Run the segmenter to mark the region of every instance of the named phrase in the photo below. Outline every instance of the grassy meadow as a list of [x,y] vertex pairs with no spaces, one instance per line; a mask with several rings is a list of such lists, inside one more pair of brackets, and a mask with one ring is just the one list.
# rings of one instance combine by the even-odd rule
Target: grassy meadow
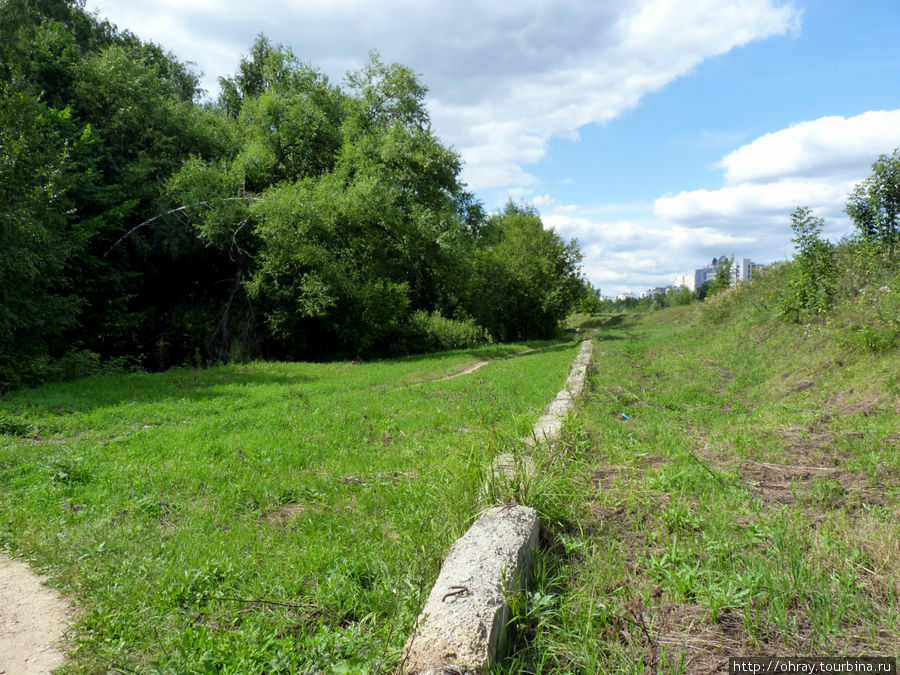
[[548,531],[534,567],[535,585],[515,598],[513,650],[492,669],[496,673],[688,673],[727,672],[729,656],[900,655],[900,354],[897,349],[865,350],[843,339],[842,331],[862,325],[843,315],[804,325],[774,321],[747,310],[744,296],[769,292],[763,283],[710,302],[640,315],[610,315],[585,323],[597,327],[593,395],[566,427],[566,439],[549,464],[569,508]]
[[[7,395],[0,404],[0,545],[45,573],[78,606],[78,620],[70,635],[71,660],[63,672],[270,673],[390,671],[398,665],[401,651],[448,548],[478,514],[478,493],[494,453],[512,450],[565,382],[578,342],[506,345],[372,363],[260,363],[151,374],[104,375]],[[468,375],[445,379],[484,359],[490,363]]]

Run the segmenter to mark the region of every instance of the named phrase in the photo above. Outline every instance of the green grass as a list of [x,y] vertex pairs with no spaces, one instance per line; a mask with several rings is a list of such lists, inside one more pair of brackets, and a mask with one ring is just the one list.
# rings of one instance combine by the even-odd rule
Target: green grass
[[733,314],[710,322],[709,307],[692,306],[598,321],[592,397],[568,425],[566,438],[549,470],[572,487],[566,510],[549,529],[535,564],[535,584],[515,598],[513,652],[492,669],[497,673],[712,672],[736,655],[898,655],[900,644],[900,352],[853,349],[834,336],[828,325],[796,325]]
[[[107,375],[8,395],[0,403],[0,545],[44,571],[77,604],[79,617],[70,639],[72,659],[64,672],[240,673],[389,671],[399,663],[400,653],[449,546],[477,515],[479,491],[493,454],[514,448],[564,382],[578,345],[541,343],[536,351],[508,359],[526,345],[508,345],[374,363],[286,364],[264,363],[152,374]],[[461,378],[439,380],[484,358],[490,365]]]

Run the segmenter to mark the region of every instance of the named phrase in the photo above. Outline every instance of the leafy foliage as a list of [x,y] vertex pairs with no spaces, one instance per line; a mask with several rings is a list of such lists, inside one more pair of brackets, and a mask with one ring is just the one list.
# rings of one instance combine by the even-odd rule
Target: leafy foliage
[[846,210],[862,236],[868,240],[878,242],[885,253],[892,255],[900,238],[900,149],[895,149],[891,155],[881,155],[872,166],[872,174],[855,188],[848,201]]
[[[70,350],[98,352],[108,359],[133,355],[146,364],[166,367],[193,354],[202,339],[204,323],[214,317],[219,267],[186,224],[174,218],[155,218],[164,207],[163,181],[191,153],[216,153],[220,150],[219,116],[194,104],[198,78],[158,46],[147,44],[86,13],[81,2],[53,0],[38,3],[8,0],[0,4],[0,24],[4,37],[0,50],[3,75],[2,108],[17,120],[3,126],[18,137],[16,144],[4,139],[2,153],[20,153],[16,180],[3,183],[16,194],[4,199],[3,216],[10,237],[23,240],[27,228],[45,233],[27,240],[44,245],[22,248],[15,264],[22,270],[32,268],[41,280],[29,285],[3,285],[10,290],[0,301],[0,313],[22,315],[15,307],[30,307],[31,324],[41,323],[35,343],[26,349],[4,336],[0,349],[5,355],[0,378],[7,386],[46,378],[53,369],[53,361]],[[23,168],[22,161],[45,167],[48,181]],[[27,203],[42,204],[26,218]],[[29,179],[36,190],[23,201]]]
[[797,249],[788,284],[788,291],[781,303],[781,314],[795,320],[801,320],[813,315],[827,311],[831,305],[835,290],[835,281],[834,246],[820,235],[825,221],[814,216],[808,207],[798,207],[791,215],[792,222],[791,226],[794,233],[793,240]]
[[731,271],[733,263],[733,259],[725,257],[720,259],[717,267],[715,276],[708,284],[706,291],[706,296],[714,296],[728,289],[731,284]]
[[533,208],[508,202],[504,211],[488,220],[481,234],[470,295],[467,307],[476,320],[500,341],[520,340],[530,336],[549,337],[553,335],[559,323],[583,296],[584,288],[578,272],[581,255],[576,242],[565,243],[554,231],[544,229],[537,213]]
[[411,335],[411,351],[420,351],[424,352],[463,349],[474,347],[493,342],[491,336],[471,318],[459,319],[448,319],[442,316],[437,312],[430,313],[420,310],[413,314],[410,321]]
[[60,282],[60,275],[75,243],[67,233],[68,192],[73,182],[71,152],[63,139],[71,115],[68,109],[58,110],[7,83],[0,90],[0,205],[0,248],[4,252],[0,259],[0,384],[10,385],[28,381],[32,373],[40,370],[45,352],[58,346],[59,334],[72,325],[77,309],[77,301]]
[[[378,355],[486,339],[494,326],[510,337],[546,336],[577,299],[577,248],[544,231],[536,212],[529,212],[531,232],[499,215],[487,221],[482,208],[460,181],[460,158],[432,133],[424,100],[427,88],[410,68],[382,62],[377,53],[340,86],[260,34],[233,76],[223,78],[217,104],[199,104],[198,77],[169,53],[87,13],[81,0],[1,0],[0,5],[0,117],[1,195],[0,237],[7,255],[0,266],[0,389],[32,383],[108,361],[154,368],[265,355],[276,358]],[[494,293],[489,301],[476,295],[495,280],[512,294]]]

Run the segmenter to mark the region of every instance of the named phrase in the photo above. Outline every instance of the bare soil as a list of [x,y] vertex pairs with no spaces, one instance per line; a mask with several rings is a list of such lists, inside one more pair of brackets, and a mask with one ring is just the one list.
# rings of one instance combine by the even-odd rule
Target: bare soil
[[0,554],[0,675],[35,675],[49,673],[63,664],[66,658],[61,645],[72,614],[72,608],[53,590],[44,585],[42,578],[33,572],[27,565]]
[[449,375],[436,381],[443,381],[452,379],[472,373],[487,365],[488,365],[489,361],[484,360],[477,363],[461,371],[454,374]]

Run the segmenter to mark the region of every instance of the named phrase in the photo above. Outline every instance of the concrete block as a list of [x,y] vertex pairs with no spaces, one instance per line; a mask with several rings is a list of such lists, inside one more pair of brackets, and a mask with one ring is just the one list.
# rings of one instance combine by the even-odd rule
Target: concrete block
[[483,671],[496,656],[510,612],[505,595],[519,589],[524,581],[532,550],[536,545],[539,533],[539,519],[534,509],[522,506],[499,506],[491,509],[481,515],[467,532],[453,544],[419,619],[417,631],[407,643],[403,671],[414,674]]
[[592,353],[592,342],[589,338],[583,342],[574,362],[564,389],[558,393],[556,398],[548,406],[544,415],[540,417],[534,426],[531,435],[523,439],[523,443],[529,446],[533,446],[538,443],[553,443],[559,438],[564,421],[576,400],[584,391],[587,375],[591,367]]

